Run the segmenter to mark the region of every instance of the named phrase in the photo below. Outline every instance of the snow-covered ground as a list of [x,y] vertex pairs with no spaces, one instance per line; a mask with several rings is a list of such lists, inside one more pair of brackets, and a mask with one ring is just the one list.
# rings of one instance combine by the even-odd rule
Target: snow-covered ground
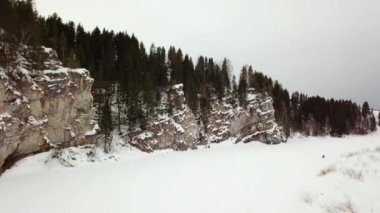
[[259,143],[237,144],[226,142],[197,150],[184,152],[170,152],[166,151],[148,154],[126,147],[120,147],[111,155],[102,155],[100,149],[83,152],[73,148],[60,154],[63,159],[69,160],[62,163],[73,167],[65,167],[56,159],[51,158],[52,153],[44,153],[24,159],[0,177],[0,212],[73,213],[99,213],[110,212],[114,213],[165,212],[214,213],[249,212],[354,212],[373,213],[380,212],[380,132],[365,136],[352,136],[341,138],[322,137],[316,138],[297,137],[284,144],[272,146]]

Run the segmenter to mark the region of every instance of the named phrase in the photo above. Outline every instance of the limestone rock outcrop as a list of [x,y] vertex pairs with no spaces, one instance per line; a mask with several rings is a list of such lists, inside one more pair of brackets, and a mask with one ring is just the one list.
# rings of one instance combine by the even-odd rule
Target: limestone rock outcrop
[[91,90],[93,80],[86,69],[72,69],[63,67],[52,49],[41,47],[32,47],[24,45],[15,45],[14,41],[9,40],[0,40],[0,119],[0,168],[6,158],[21,156],[55,147],[60,147],[95,142],[95,137],[97,125],[93,119],[95,115]]
[[181,83],[172,87],[169,93],[169,100],[165,100],[172,104],[172,111],[171,115],[163,116],[143,131],[134,131],[129,134],[131,144],[144,151],[151,152],[155,150],[164,149],[185,150],[189,148],[196,148],[197,145],[202,144],[202,141],[199,137],[199,131],[195,116],[185,102],[186,101],[183,92],[183,87]]
[[188,108],[181,83],[172,87],[169,91],[169,100],[162,102],[170,102],[172,109],[172,115],[159,116],[161,119],[151,123],[145,130],[130,131],[128,140],[130,144],[144,151],[151,152],[155,150],[164,149],[185,150],[190,148],[194,149],[199,145],[204,145],[208,143],[218,143],[226,140],[231,137],[235,138],[236,142],[246,142],[258,141],[270,144],[275,144],[285,142],[286,138],[282,129],[275,121],[275,113],[272,98],[266,94],[256,93],[254,89],[249,89],[248,93],[247,108],[233,107],[229,97],[219,100],[215,96],[211,101],[211,110],[209,115],[204,123]]
[[231,104],[227,97],[221,101],[214,99],[211,104],[212,108],[210,117],[208,119],[207,130],[208,140],[211,142],[220,142],[232,137],[236,138],[236,142],[245,142],[258,141],[269,144],[277,144],[285,141],[285,137],[281,127],[278,126],[275,120],[275,111],[273,107],[273,99],[265,93],[258,93],[252,88],[248,89],[247,105],[246,109],[239,107],[234,108]]

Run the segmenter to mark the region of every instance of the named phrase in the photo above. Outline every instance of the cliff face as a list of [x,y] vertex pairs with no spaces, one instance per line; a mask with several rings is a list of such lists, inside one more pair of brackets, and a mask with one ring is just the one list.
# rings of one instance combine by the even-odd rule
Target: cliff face
[[35,48],[23,45],[16,46],[14,42],[9,40],[0,40],[0,119],[0,168],[6,158],[20,156],[40,151],[54,147],[60,147],[95,142],[95,136],[97,125],[94,119],[93,99],[91,93],[91,88],[93,81],[86,69],[70,69],[61,66],[54,51],[48,48],[40,47]]
[[181,83],[172,87],[169,93],[169,101],[172,105],[172,115],[163,116],[156,122],[151,123],[144,131],[136,131],[129,134],[129,143],[142,150],[150,152],[159,149],[165,149],[170,148],[176,150],[194,149],[197,145],[211,143],[219,143],[231,137],[236,138],[236,142],[244,142],[259,141],[270,144],[276,144],[286,140],[281,127],[279,127],[275,121],[275,113],[273,106],[272,98],[265,94],[256,93],[252,88],[248,93],[248,106],[244,109],[239,107],[235,109],[230,103],[229,97],[222,100],[214,98],[211,102],[211,109],[210,114],[204,123],[200,121],[186,105]]
[[[13,39],[0,30],[0,167],[7,158],[13,158],[49,149],[53,147],[64,147],[89,143],[94,143],[97,125],[94,119],[95,113],[91,91],[93,80],[86,69],[72,69],[63,67],[53,50],[48,48],[19,45]],[[249,89],[246,109],[232,106],[230,97],[219,100],[215,97],[210,100],[210,112],[208,118],[202,118],[188,107],[183,91],[183,84],[178,84],[169,89],[162,97],[162,113],[158,112],[157,117],[151,121],[144,130],[136,130],[126,133],[128,143],[146,152],[162,149],[168,149],[181,150],[194,149],[199,145],[206,145],[210,143],[218,143],[232,137],[238,142],[244,142],[259,141],[270,144],[284,142],[285,138],[281,128],[275,123],[272,98],[265,94],[256,93],[254,89]]]
[[230,137],[237,137],[236,142],[245,142],[258,141],[269,144],[277,144],[286,140],[281,127],[279,127],[275,121],[275,112],[273,106],[273,99],[265,93],[258,93],[252,88],[248,89],[247,106],[245,109],[240,107],[234,109],[227,97],[221,101],[214,99],[212,102],[212,109],[211,114],[208,119],[207,130],[207,137],[210,142],[220,142],[229,138]]
[[185,101],[182,84],[179,84],[172,87],[169,93],[168,100],[162,102],[170,102],[172,105],[172,115],[160,116],[157,121],[152,124],[144,131],[136,131],[129,134],[131,146],[132,145],[144,151],[150,152],[155,150],[162,149],[186,150],[189,148],[196,148],[197,145],[204,143],[199,136],[199,127],[196,121],[196,117],[195,116],[187,105]]

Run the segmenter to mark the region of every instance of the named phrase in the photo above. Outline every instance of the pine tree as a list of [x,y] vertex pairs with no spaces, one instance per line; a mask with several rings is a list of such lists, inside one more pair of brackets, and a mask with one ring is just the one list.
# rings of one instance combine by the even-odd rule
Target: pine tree
[[227,92],[229,91],[231,86],[230,85],[230,80],[229,76],[231,71],[230,72],[229,64],[228,60],[225,58],[224,58],[222,66],[221,74],[222,76],[221,75],[222,87],[224,88],[225,92]]
[[220,101],[224,96],[225,88],[223,86],[223,74],[220,70],[219,66],[215,66],[214,72],[213,85],[217,95],[217,97]]
[[236,79],[235,74],[232,79],[232,92],[231,103],[234,108],[238,107],[237,106],[237,102],[239,99],[238,87],[236,81]]
[[15,5],[17,13],[17,24],[19,28],[18,33],[18,38],[21,44],[36,44],[36,33],[38,33],[36,30],[37,24],[36,22],[37,18],[35,10],[33,8],[33,2],[30,0],[26,0],[28,1],[17,1]]
[[[169,60],[170,58],[172,72],[171,73],[171,80],[172,84],[175,84],[184,83],[184,75],[183,77],[184,72],[183,63],[184,63],[183,56],[181,49],[178,49],[176,53],[175,54],[171,52],[169,54]],[[175,55],[170,55],[173,54]]]
[[197,63],[195,67],[195,72],[198,77],[200,81],[200,82],[205,83],[205,60],[203,56],[200,56],[198,59]]
[[365,117],[370,113],[370,109],[369,105],[367,101],[366,100],[363,104],[362,109],[362,116]]
[[281,85],[276,81],[273,90],[273,106],[275,110],[275,116],[276,120],[284,129],[287,136],[289,136],[290,132],[290,99],[288,91],[283,89]]
[[17,34],[18,30],[17,21],[17,15],[14,8],[9,0],[0,0],[0,27],[11,33]]
[[110,103],[109,104],[110,101],[107,96],[102,107],[100,120],[99,125],[100,123],[100,127],[104,136],[104,150],[107,154],[110,150],[110,146],[112,141],[112,137],[111,133],[113,129],[112,117]]
[[239,100],[240,106],[244,107],[245,109],[247,102],[247,91],[248,87],[247,74],[247,69],[245,65],[241,70],[240,77],[238,88]]
[[168,86],[168,68],[166,65],[166,52],[164,47],[159,47],[156,54],[157,54],[158,60],[158,67],[157,82],[158,86],[164,88]]
[[291,110],[290,118],[292,122],[291,124],[291,128],[295,131],[299,131],[301,128],[301,119],[299,111],[300,107],[300,96],[299,92],[295,91],[291,96],[290,106]]
[[248,75],[247,80],[248,78],[248,84],[250,88],[255,88],[257,90],[261,89],[257,86],[259,86],[255,80],[256,80],[252,67],[253,66],[249,66],[248,70],[248,74],[246,75]]
[[197,109],[198,102],[197,97],[197,91],[195,79],[194,74],[194,67],[192,62],[190,58],[186,55],[183,64],[183,72],[182,77],[183,75],[184,89],[183,87],[186,99],[186,100],[190,108],[195,112]]

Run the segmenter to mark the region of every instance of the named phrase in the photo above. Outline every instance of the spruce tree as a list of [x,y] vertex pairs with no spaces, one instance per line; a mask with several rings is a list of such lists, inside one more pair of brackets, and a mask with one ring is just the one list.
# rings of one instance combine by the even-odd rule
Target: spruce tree
[[236,79],[235,74],[232,79],[232,93],[231,102],[230,102],[235,109],[237,106],[237,102],[239,99],[238,87],[236,81]]
[[284,127],[285,132],[288,137],[290,133],[290,99],[288,91],[283,89],[281,85],[276,81],[273,90],[273,106],[275,110],[275,116],[276,120],[280,125]]
[[366,100],[363,104],[362,109],[362,116],[365,117],[370,113],[370,110],[369,105],[367,101]]
[[200,82],[204,83],[205,81],[205,60],[203,56],[200,56],[198,59],[197,63],[195,67],[195,72],[198,77],[200,81]]
[[0,27],[11,33],[17,34],[18,30],[17,21],[17,15],[14,8],[9,0],[0,0]]
[[25,44],[35,45],[39,44],[38,37],[39,39],[39,35],[37,19],[37,13],[34,9],[33,4],[34,4],[32,0],[29,0],[25,1],[18,1],[15,3],[15,7],[16,11],[18,31],[16,34],[20,43]]
[[183,76],[184,87],[183,87],[186,100],[190,108],[195,112],[197,109],[198,102],[197,97],[197,91],[195,79],[194,74],[194,67],[192,62],[190,58],[186,55],[183,64],[183,72],[182,76]]
[[224,58],[222,66],[221,75],[221,80],[222,86],[226,92],[229,91],[231,86],[229,85],[231,84],[229,76],[230,74],[230,69],[228,64],[228,60],[225,58]]
[[259,90],[259,88],[257,82],[255,81],[256,79],[254,75],[254,73],[252,67],[253,66],[249,66],[248,71],[248,80],[249,84],[248,82],[249,87],[254,88],[257,90]]
[[111,108],[108,97],[107,96],[102,107],[100,118],[100,123],[99,121],[100,127],[104,136],[104,150],[107,154],[110,150],[110,146],[112,141],[112,135],[111,135],[113,128],[112,119]]
[[213,85],[218,99],[221,100],[224,96],[225,89],[223,85],[223,74],[220,70],[219,66],[215,66],[214,72],[215,72],[213,80]]
[[[172,55],[170,55],[171,61],[171,66],[172,70],[171,75],[171,80],[172,84],[175,84],[184,83],[184,75],[183,77],[184,72],[183,63],[184,63],[183,56],[181,49],[178,49],[174,56]],[[174,53],[169,53],[172,54]]]
[[239,102],[241,107],[245,108],[247,104],[247,91],[248,87],[247,74],[247,69],[245,65],[241,70],[240,77],[238,88]]

